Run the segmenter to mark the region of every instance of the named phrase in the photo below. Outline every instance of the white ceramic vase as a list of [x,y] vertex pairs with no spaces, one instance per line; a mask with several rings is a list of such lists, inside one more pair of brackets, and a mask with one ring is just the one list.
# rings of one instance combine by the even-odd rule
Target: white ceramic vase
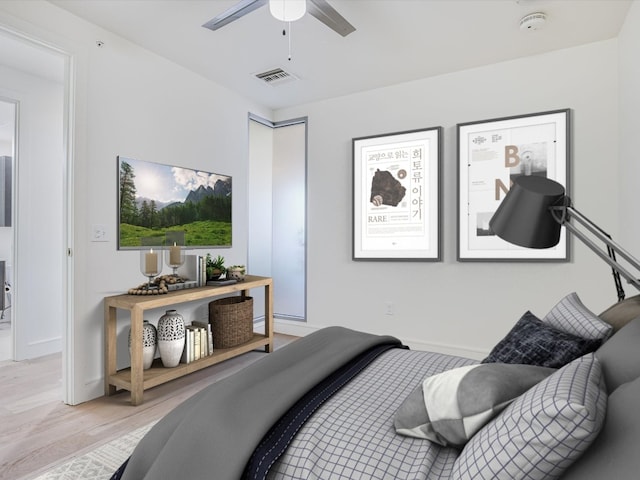
[[178,365],[180,361],[184,347],[185,339],[185,327],[183,317],[175,310],[167,310],[165,314],[159,319],[157,328],[158,336],[158,346],[162,362],[165,367],[174,367]]
[[[157,332],[155,327],[147,320],[143,320],[143,369],[149,369],[151,366],[155,356],[157,341]],[[129,328],[128,340],[129,352],[131,352],[131,331]]]

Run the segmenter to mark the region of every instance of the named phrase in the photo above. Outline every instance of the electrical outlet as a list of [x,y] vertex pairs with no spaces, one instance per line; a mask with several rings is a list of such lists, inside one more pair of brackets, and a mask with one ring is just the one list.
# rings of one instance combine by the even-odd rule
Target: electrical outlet
[[93,224],[91,231],[91,242],[105,242],[109,241],[107,229],[105,225],[101,224]]
[[385,303],[385,315],[393,315],[394,313],[394,306],[392,302],[389,301]]

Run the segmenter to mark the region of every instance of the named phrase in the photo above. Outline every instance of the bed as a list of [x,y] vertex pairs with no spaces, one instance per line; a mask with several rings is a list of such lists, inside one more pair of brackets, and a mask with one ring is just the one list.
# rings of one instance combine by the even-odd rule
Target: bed
[[575,292],[561,299],[543,318],[527,311],[482,362],[444,354],[409,350],[393,337],[373,335],[338,327],[328,327],[298,340],[196,394],[160,420],[140,442],[129,459],[113,474],[112,480],[171,479],[429,479],[566,479],[639,478],[640,415],[637,410],[640,386],[640,296],[625,300],[597,316],[586,308]]

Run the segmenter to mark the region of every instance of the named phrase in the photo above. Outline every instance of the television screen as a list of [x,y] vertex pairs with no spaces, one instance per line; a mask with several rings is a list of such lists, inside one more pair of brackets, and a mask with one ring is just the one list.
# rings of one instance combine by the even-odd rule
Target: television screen
[[191,248],[218,247],[230,247],[232,243],[232,182],[230,176],[181,167],[165,165],[118,156],[118,249],[141,249],[149,245],[165,245],[167,239],[183,239],[184,246]]

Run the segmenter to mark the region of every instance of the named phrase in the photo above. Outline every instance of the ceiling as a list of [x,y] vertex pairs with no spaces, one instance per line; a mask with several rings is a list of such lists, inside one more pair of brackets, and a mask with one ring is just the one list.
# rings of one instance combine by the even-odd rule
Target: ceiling
[[[175,62],[267,107],[278,109],[418,79],[617,37],[632,0],[328,0],[357,30],[352,34],[342,37],[308,14],[292,24],[291,39],[292,59],[288,60],[288,38],[282,35],[283,23],[272,18],[266,5],[216,31],[204,29],[201,25],[234,5],[237,0],[51,0],[52,3]],[[298,78],[294,81],[271,86],[255,78],[254,74],[279,67]],[[542,29],[524,31],[519,28],[520,18],[534,12],[544,12],[548,19]]]

